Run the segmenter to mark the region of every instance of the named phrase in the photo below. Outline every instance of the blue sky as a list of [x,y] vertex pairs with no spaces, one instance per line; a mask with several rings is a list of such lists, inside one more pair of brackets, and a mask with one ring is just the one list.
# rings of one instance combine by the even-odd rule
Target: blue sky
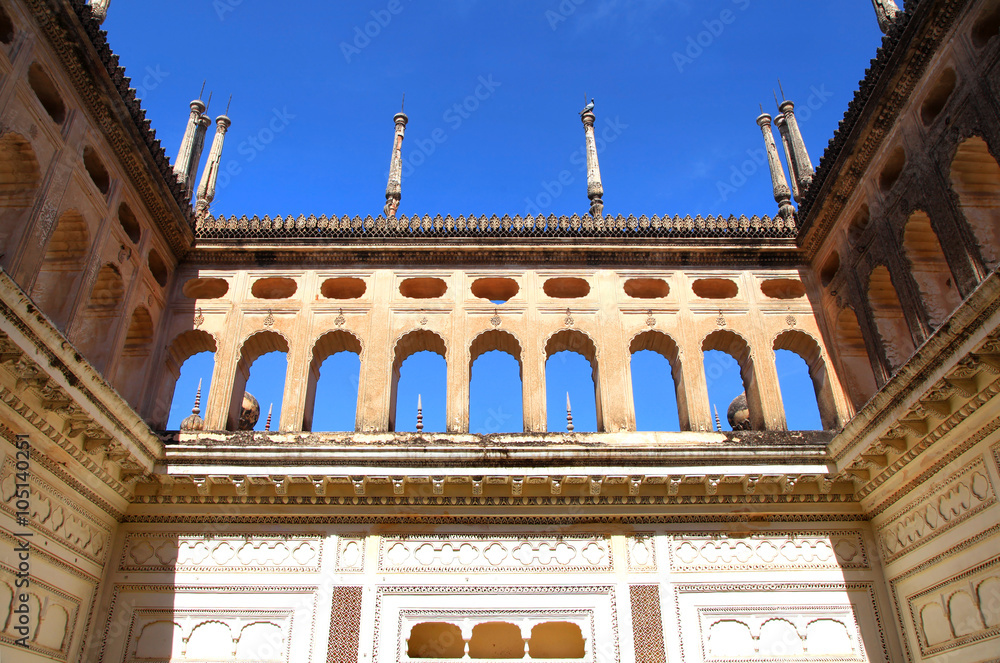
[[629,214],[774,214],[775,207],[756,120],[760,105],[774,114],[773,92],[780,76],[787,96],[797,102],[800,124],[814,163],[818,162],[881,39],[869,0],[806,3],[799,0],[379,0],[267,2],[260,0],[172,0],[171,2],[114,2],[104,27],[171,158],[177,153],[189,107],[205,79],[214,95],[210,115],[219,115],[232,93],[231,128],[222,162],[237,174],[223,178],[212,211],[223,214],[378,214],[382,208],[396,113],[406,93],[407,131],[401,214],[585,213],[588,206],[581,161],[583,133],[578,114],[586,96],[596,98],[606,212]]

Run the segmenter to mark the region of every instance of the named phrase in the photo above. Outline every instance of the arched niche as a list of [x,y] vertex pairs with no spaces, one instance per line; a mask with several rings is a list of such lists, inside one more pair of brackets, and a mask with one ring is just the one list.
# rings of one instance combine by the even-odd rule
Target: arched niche
[[893,370],[898,369],[914,352],[915,346],[895,287],[888,269],[884,266],[877,266],[869,276],[868,297],[869,303],[887,360]]
[[[155,425],[161,428],[166,426],[169,413],[175,397],[175,389],[183,367],[190,358],[203,353],[210,353],[214,355],[217,351],[217,342],[213,335],[203,330],[194,329],[179,334],[173,338],[167,348],[165,360],[158,374],[153,376],[157,383],[157,397],[155,401],[151,418]],[[190,395],[184,394],[180,397],[187,399]],[[188,405],[192,402],[186,400],[184,406]]]
[[396,412],[399,382],[403,363],[414,354],[421,352],[431,352],[440,356],[447,366],[448,358],[447,347],[445,341],[440,335],[428,330],[415,330],[405,334],[396,342],[393,353],[393,363],[391,369],[391,381],[389,423],[389,431],[393,433],[396,429]]
[[[572,329],[564,329],[553,334],[547,341],[545,347],[546,371],[546,385],[550,384],[549,372],[552,368],[550,361],[555,355],[561,352],[571,352],[582,356],[589,364],[594,387],[596,418],[596,427],[598,432],[603,431],[604,427],[602,407],[602,397],[600,389],[599,365],[596,346],[591,337],[581,331]],[[555,395],[556,403],[549,403],[547,397],[547,412],[554,412],[565,405],[559,395]]]
[[977,136],[965,140],[958,148],[951,166],[950,175],[953,189],[958,197],[961,210],[977,242],[983,261],[987,268],[994,269],[1000,262],[1000,225],[997,221],[997,211],[1000,207],[1000,166],[989,150],[987,143]]
[[[488,433],[523,431],[523,413],[525,408],[523,378],[522,348],[520,342],[514,335],[507,331],[491,329],[481,333],[474,338],[469,347],[469,398],[470,428],[473,432]],[[512,397],[506,391],[516,367],[518,398],[511,404]],[[511,419],[516,417],[518,409],[522,419],[516,425]],[[497,370],[496,374],[485,375],[480,371]],[[491,354],[477,366],[476,362],[486,354]],[[489,353],[503,353],[495,355]]]
[[861,329],[855,312],[850,308],[843,308],[838,315],[835,329],[836,345],[843,371],[842,382],[855,409],[859,411],[877,390],[877,383]]
[[664,358],[669,364],[675,393],[680,430],[690,430],[690,418],[685,385],[681,368],[680,352],[677,343],[666,333],[655,330],[647,330],[636,335],[630,343],[629,352],[634,362],[634,354],[644,351],[655,352]]
[[6,133],[0,137],[0,254],[3,254],[2,264],[7,268],[10,264],[10,259],[26,225],[41,178],[40,169],[37,157],[29,141],[16,133]]
[[32,299],[60,329],[65,331],[82,278],[91,240],[88,223],[82,214],[74,209],[68,209],[59,216],[55,229],[49,239],[40,269],[31,291]]
[[919,211],[911,215],[904,228],[903,247],[911,268],[911,273],[918,287],[931,327],[938,328],[962,302],[952,274],[938,238],[926,213]]
[[[227,422],[227,430],[237,430],[239,426],[239,421],[246,385],[250,377],[250,371],[255,361],[264,355],[274,352],[289,353],[289,345],[284,336],[277,332],[268,330],[254,333],[245,340],[241,349],[232,391]],[[281,376],[282,382],[285,376]]]

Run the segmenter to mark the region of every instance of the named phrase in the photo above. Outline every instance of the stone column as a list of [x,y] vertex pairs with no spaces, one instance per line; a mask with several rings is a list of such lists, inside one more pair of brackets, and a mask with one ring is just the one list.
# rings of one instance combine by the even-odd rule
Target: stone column
[[894,0],[872,0],[880,29],[883,33],[887,33],[900,14],[902,13]]
[[[701,339],[696,336],[688,337],[686,333],[679,341],[680,347],[679,355],[684,392],[683,400],[685,401],[689,430],[694,431],[713,431],[714,427],[711,413],[707,383],[704,366],[704,357],[701,347]],[[692,321],[688,326],[693,332],[696,328]],[[678,408],[682,406],[678,397]]]
[[190,102],[190,115],[174,166],[174,172],[180,182],[189,192],[193,189],[192,178],[192,162],[197,134],[206,110],[205,104],[200,99]]
[[599,218],[603,216],[603,197],[604,193],[597,152],[594,125],[596,118],[592,110],[583,113],[581,118],[585,127],[588,183],[588,197],[591,201],[590,212],[591,217]]
[[787,121],[784,115],[778,115],[774,120],[774,124],[778,127],[787,164],[790,170],[790,176],[789,181],[793,197],[796,202],[801,202],[801,191],[798,184],[800,178],[797,172],[790,135],[789,136]]
[[392,392],[391,370],[395,340],[392,329],[392,318],[388,303],[392,300],[393,276],[391,271],[381,270],[376,272],[372,280],[374,304],[369,315],[369,330],[361,361],[356,429],[362,433],[384,432],[388,430],[390,399]]
[[773,186],[774,197],[779,206],[779,212],[781,216],[787,219],[791,218],[794,213],[794,209],[791,204],[791,192],[788,186],[771,129],[771,115],[764,113],[757,118],[757,122],[762,131],[765,143]]
[[92,14],[101,25],[105,21],[109,7],[111,3],[111,0],[91,0],[90,5]]
[[204,415],[206,430],[226,430],[229,418],[234,387],[244,390],[247,376],[241,374],[242,382],[236,379],[242,344],[242,335],[243,313],[230,310],[222,327],[223,332],[217,335],[217,347],[213,372]]
[[402,158],[401,153],[408,117],[405,113],[399,112],[394,118],[396,128],[392,154],[389,179],[386,191],[386,202],[384,208],[384,217],[389,218],[396,218],[401,199]]
[[199,188],[196,206],[196,214],[206,214],[211,203],[215,196],[219,168],[221,161],[226,133],[231,125],[231,119],[225,115],[217,117],[216,123],[217,127],[212,146]]
[[779,106],[779,110],[784,116],[791,145],[794,164],[794,174],[798,187],[803,194],[811,185],[815,172],[799,128],[794,112],[794,103],[785,99]]
[[522,349],[522,406],[524,431],[530,433],[541,433],[547,431],[545,358],[545,335],[541,333],[530,333],[530,330],[538,330],[542,328],[542,321],[537,309],[538,303],[538,294],[541,290],[541,282],[534,272],[525,275],[525,288],[528,305],[522,330],[521,338],[524,345]]
[[627,341],[623,336],[621,325],[621,316],[616,305],[620,283],[618,276],[614,271],[596,273],[597,294],[600,298],[601,309],[598,313],[599,327],[596,340],[598,346],[599,364],[597,388],[600,396],[601,412],[603,416],[603,431],[608,432],[634,431],[636,427],[630,370],[631,358]]

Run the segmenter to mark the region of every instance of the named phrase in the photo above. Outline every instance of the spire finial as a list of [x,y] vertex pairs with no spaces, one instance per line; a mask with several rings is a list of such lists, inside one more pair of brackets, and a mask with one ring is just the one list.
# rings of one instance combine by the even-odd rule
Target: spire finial
[[228,116],[229,114],[230,109],[232,100],[233,99],[233,95],[231,94],[228,101],[226,110],[225,115]]
[[782,84],[780,78],[778,78],[778,86],[780,93],[781,91],[781,95],[783,102],[786,98],[784,94]]
[[206,103],[206,113],[210,107],[214,91],[210,91],[208,99]]
[[417,417],[416,424],[416,428],[417,432],[422,432],[424,428],[423,420],[422,405],[422,395],[418,393]]
[[200,405],[202,389],[202,379],[199,380],[194,403],[194,407],[192,409],[192,414],[196,415],[200,415]]
[[573,433],[575,429],[573,422],[573,417],[571,408],[571,404],[569,392],[567,392],[566,397],[567,419],[567,432]]
[[718,411],[717,405],[714,406],[715,414],[715,420],[717,431],[720,432],[722,431],[722,426],[720,417]]
[[202,99],[207,82],[207,79],[205,79],[204,78],[202,87],[199,93],[198,100]]
[[[401,200],[402,156],[402,146],[405,135],[405,129],[409,119],[403,111],[395,115],[394,120],[396,128],[391,159],[389,178],[385,195],[386,201],[384,206],[383,213],[386,218],[396,218]],[[402,101],[405,106],[405,93]]]
[[401,112],[405,112],[405,91],[402,95]]
[[271,427],[273,407],[273,403],[269,404],[269,409],[265,425],[265,432],[269,432]]
[[888,33],[890,29],[895,23],[899,16],[902,12],[894,0],[872,0],[876,14],[880,30],[884,33]]
[[589,214],[595,218],[602,218],[604,206],[603,199],[604,190],[602,182],[596,145],[595,130],[594,126],[596,119],[594,112],[595,102],[593,97],[580,113],[582,121],[585,127],[585,133],[588,191],[588,197],[591,202]]

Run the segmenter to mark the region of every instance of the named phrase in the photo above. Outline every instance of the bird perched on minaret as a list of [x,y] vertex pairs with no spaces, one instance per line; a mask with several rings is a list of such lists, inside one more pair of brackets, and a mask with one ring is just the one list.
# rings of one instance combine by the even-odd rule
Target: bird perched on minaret
[[595,106],[595,102],[593,98],[591,100],[584,108],[580,113],[581,116],[585,114],[594,110]]

